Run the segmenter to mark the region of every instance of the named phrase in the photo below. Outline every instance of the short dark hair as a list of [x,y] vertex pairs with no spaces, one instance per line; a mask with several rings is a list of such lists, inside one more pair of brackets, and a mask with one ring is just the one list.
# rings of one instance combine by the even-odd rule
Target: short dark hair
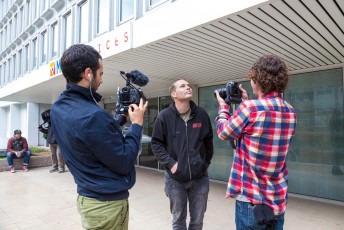
[[16,129],[15,131],[14,129],[14,134],[21,134],[22,133],[20,129]]
[[83,44],[76,44],[71,46],[66,50],[64,52],[61,58],[61,66],[62,72],[67,82],[77,83],[82,80],[81,74],[86,68],[90,68],[93,72],[93,76],[96,76],[96,72],[99,67],[99,59],[102,60],[102,58],[98,51],[91,46]]
[[263,94],[274,91],[282,92],[286,89],[289,79],[288,68],[285,62],[279,57],[271,54],[272,55],[266,55],[261,57],[255,62],[251,68],[248,73],[248,78],[254,81],[260,88]]

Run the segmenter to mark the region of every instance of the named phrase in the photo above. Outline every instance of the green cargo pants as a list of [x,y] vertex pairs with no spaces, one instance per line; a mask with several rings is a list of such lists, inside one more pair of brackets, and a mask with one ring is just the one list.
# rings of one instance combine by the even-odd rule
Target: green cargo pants
[[101,229],[102,230],[128,230],[129,210],[128,200],[108,201],[100,201],[95,199],[82,196],[78,195],[77,201],[77,205],[78,211],[81,216],[82,224],[84,229],[91,230]]

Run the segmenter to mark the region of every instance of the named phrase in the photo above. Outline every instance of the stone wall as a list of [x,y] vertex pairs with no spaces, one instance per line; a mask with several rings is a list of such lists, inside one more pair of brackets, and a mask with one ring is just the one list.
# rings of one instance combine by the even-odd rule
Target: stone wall
[[[51,160],[51,156],[31,156],[29,166],[29,171],[31,168],[42,167],[51,166],[52,164]],[[0,160],[0,172],[4,171],[8,171],[9,169],[6,158],[5,160]],[[20,170],[23,162],[23,158],[19,159],[14,159],[14,165],[16,170]]]

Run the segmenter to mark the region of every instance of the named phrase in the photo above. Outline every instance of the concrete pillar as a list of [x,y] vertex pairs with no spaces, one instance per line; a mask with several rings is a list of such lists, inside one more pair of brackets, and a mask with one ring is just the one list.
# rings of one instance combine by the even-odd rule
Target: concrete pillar
[[39,142],[39,132],[37,128],[39,124],[40,118],[39,108],[39,104],[37,103],[27,103],[27,107],[26,114],[27,120],[26,124],[27,134],[28,144],[31,146],[37,146]]
[[7,125],[7,113],[8,107],[0,107],[0,120],[3,122],[0,122],[0,149],[6,149],[7,145],[7,139],[6,135]]
[[[20,104],[11,104],[10,107],[8,116],[9,116],[8,120],[8,124],[6,136],[9,138],[13,136],[14,134],[14,130],[19,129],[21,129],[23,132],[23,129],[21,121],[21,111]],[[23,134],[24,136],[24,133]]]

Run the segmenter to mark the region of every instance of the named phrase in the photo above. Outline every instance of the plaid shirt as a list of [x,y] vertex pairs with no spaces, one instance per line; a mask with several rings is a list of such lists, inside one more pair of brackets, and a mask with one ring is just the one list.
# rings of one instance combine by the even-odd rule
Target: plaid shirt
[[266,204],[274,210],[275,215],[281,214],[285,211],[287,203],[287,194],[288,172],[286,161],[286,157],[291,140],[295,133],[295,129],[297,121],[295,112],[292,106],[282,99],[281,94],[277,92],[271,92],[256,100],[247,100],[241,103],[239,107],[234,114],[230,116],[227,105],[220,106],[216,117],[217,131],[219,138],[223,140],[238,140],[233,162],[227,190],[226,197],[235,197],[240,194],[244,195],[252,204]]

